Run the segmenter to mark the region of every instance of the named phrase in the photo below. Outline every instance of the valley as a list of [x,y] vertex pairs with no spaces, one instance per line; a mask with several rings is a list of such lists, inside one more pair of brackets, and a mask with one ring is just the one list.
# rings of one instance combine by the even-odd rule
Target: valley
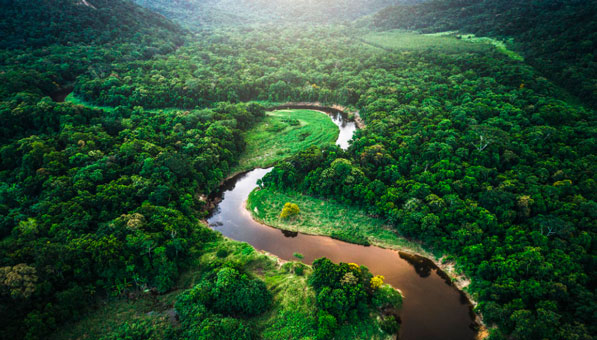
[[597,334],[595,310],[597,204],[596,45],[597,6],[591,1],[332,0],[328,1],[128,0],[0,1],[0,339],[170,339],[392,339],[591,340]]

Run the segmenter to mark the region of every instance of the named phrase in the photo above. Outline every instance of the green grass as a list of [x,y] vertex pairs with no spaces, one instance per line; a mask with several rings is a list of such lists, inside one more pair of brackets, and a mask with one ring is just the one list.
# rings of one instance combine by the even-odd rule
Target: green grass
[[[261,278],[273,294],[273,305],[266,313],[251,320],[264,339],[314,339],[317,331],[317,313],[315,291],[307,284],[308,277],[311,273],[311,267],[299,262],[284,262],[275,257],[258,252],[249,244],[226,239],[222,237],[218,240],[205,245],[201,256],[197,258],[193,268],[182,275],[175,289],[169,293],[153,299],[149,296],[141,296],[134,301],[121,298],[112,298],[101,301],[96,309],[85,315],[78,321],[63,326],[47,339],[53,340],[98,339],[108,334],[124,323],[142,319],[149,320],[158,325],[158,329],[165,328],[170,324],[177,325],[168,315],[176,300],[176,296],[201,281],[202,277],[213,268],[227,262],[252,276]],[[361,320],[355,324],[345,324],[338,331],[337,339],[387,339],[392,338],[381,331],[376,313],[372,313],[369,317]],[[301,267],[302,271],[296,270]]]
[[[107,112],[113,112],[117,107],[105,106],[101,106],[93,104],[77,97],[72,92],[65,98],[65,102],[72,103],[72,104],[85,106],[89,108],[99,109],[103,110]],[[158,113],[162,112],[163,113],[170,113],[191,112],[196,110],[169,107],[166,108],[144,109],[143,108],[144,112]]]
[[484,43],[493,45],[500,52],[515,60],[524,61],[524,58],[518,53],[507,48],[506,43],[503,41],[487,37],[477,37],[473,34],[466,35],[458,35],[464,41],[469,41],[475,43]]
[[104,106],[99,106],[85,101],[79,98],[74,95],[74,92],[70,92],[65,99],[65,102],[68,102],[76,105],[80,105],[85,106],[90,108],[101,109],[107,112],[112,112],[116,109],[114,107]]
[[495,48],[500,52],[515,60],[522,61],[524,60],[521,55],[509,49],[504,41],[499,40],[487,37],[477,37],[473,34],[460,34],[456,31],[449,31],[430,34],[422,34],[398,30],[391,30],[382,32],[371,32],[361,37],[364,43],[377,48],[401,51],[414,51],[429,50],[440,51],[448,53],[480,52]]
[[246,149],[241,157],[237,166],[233,169],[234,173],[248,170],[258,167],[265,167],[270,166],[313,145],[320,146],[335,142],[339,133],[339,129],[326,114],[311,110],[278,110],[267,113],[265,118],[253,128],[245,133],[244,138],[247,143]]
[[399,30],[393,30],[381,32],[371,32],[361,37],[362,41],[371,46],[384,49],[400,51],[428,51],[426,50],[441,51],[447,53],[455,53],[478,52],[487,51],[490,47],[486,44],[480,44],[459,39],[452,35],[434,34],[430,35],[411,32],[407,32]]
[[78,321],[61,326],[58,331],[47,338],[50,340],[65,340],[70,339],[75,340],[94,339],[98,339],[108,334],[116,329],[125,321],[130,322],[143,319],[148,319],[157,324],[162,324],[166,325],[170,322],[167,311],[172,308],[176,295],[181,291],[175,291],[165,295],[159,296],[155,300],[147,296],[142,296],[133,300],[128,300],[124,298],[111,298],[101,301],[95,309],[86,314]]
[[[247,144],[246,150],[240,158],[238,163],[230,172],[235,173],[249,170],[254,168],[271,166],[313,145],[321,146],[335,142],[339,133],[339,129],[325,113],[312,110],[296,109],[294,110],[279,110],[266,113],[266,117],[253,128],[244,133],[243,137]],[[107,112],[113,112],[116,108],[95,105],[78,98],[71,93],[65,98],[65,102],[81,105],[91,108],[101,109]],[[175,113],[181,111],[193,111],[174,108],[149,109],[145,112],[152,112]]]
[[[281,229],[300,232],[308,234],[329,236],[349,242],[360,244],[370,244],[388,248],[413,251],[420,254],[428,255],[419,244],[410,241],[396,234],[383,220],[369,216],[359,209],[341,204],[308,196],[293,192],[283,193],[267,189],[251,191],[247,203],[247,208],[252,214],[255,219],[271,226]],[[296,203],[300,209],[299,215],[293,219],[283,220],[278,217],[285,202]]]

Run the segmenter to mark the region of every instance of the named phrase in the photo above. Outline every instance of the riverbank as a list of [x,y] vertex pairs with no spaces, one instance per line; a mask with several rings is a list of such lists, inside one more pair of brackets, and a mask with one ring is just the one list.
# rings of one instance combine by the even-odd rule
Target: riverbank
[[[263,339],[315,338],[317,333],[317,313],[315,292],[308,283],[311,267],[298,262],[284,261],[273,255],[257,251],[249,244],[232,240],[225,237],[220,237],[215,241],[206,244],[192,269],[182,274],[174,290],[166,294],[155,296],[138,291],[131,292],[127,298],[108,298],[94,310],[87,314],[80,320],[71,324],[48,337],[50,340],[77,339],[99,339],[122,327],[123,320],[130,324],[148,321],[160,328],[178,327],[177,315],[173,307],[178,295],[200,282],[215,267],[226,265],[236,268],[253,277],[257,277],[265,282],[268,289],[273,295],[273,304],[265,314],[245,320],[260,330]],[[373,312],[355,324],[344,324],[338,331],[335,338],[349,340],[356,336],[364,339],[389,340],[394,337],[380,330],[377,314]]]
[[340,114],[346,118],[346,120],[355,122],[356,126],[360,129],[365,128],[366,125],[362,119],[358,110],[353,110],[347,107],[338,104],[326,105],[319,102],[289,102],[282,104],[273,106],[271,109],[308,109],[321,111],[325,113],[332,114]]
[[[285,193],[278,192],[268,189],[258,189],[252,191],[246,202],[246,209],[254,220],[265,225],[295,233],[299,233],[311,235],[326,236],[352,243],[375,246],[398,251],[401,257],[411,261],[423,261],[423,257],[429,260],[435,267],[439,269],[438,274],[464,294],[473,307],[477,305],[476,299],[466,290],[471,281],[462,273],[457,270],[454,262],[446,261],[444,256],[438,256],[426,250],[418,243],[400,236],[380,219],[369,216],[360,210],[330,201],[319,199],[293,192]],[[280,211],[286,202],[296,203],[301,210],[297,217],[286,220],[279,218]],[[474,314],[474,318],[480,329],[478,333],[479,339],[484,339],[487,335],[481,315]]]

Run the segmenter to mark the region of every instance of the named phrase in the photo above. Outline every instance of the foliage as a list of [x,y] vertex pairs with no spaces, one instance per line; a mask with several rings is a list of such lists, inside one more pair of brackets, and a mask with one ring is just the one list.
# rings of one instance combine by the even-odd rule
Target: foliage
[[[346,153],[329,148],[313,149],[282,162],[261,181],[262,190],[302,193],[356,206],[373,215],[381,216],[401,234],[420,240],[434,252],[453,254],[459,265],[472,280],[470,289],[480,302],[478,309],[488,323],[500,326],[496,334],[516,334],[520,339],[586,337],[594,332],[591,316],[595,307],[591,285],[594,279],[592,259],[595,219],[591,207],[595,207],[595,155],[594,151],[595,115],[591,110],[563,101],[558,89],[526,65],[496,52],[452,53],[410,51],[406,53],[385,51],[391,60],[376,59],[375,71],[387,61],[389,69],[370,77],[370,89],[363,92],[357,104],[368,128],[358,131],[354,144]],[[261,206],[255,214],[264,214]]]
[[396,334],[398,332],[399,328],[399,324],[394,315],[390,315],[383,318],[383,319],[380,326],[386,333],[392,334]]
[[294,266],[294,273],[299,276],[303,276],[305,268],[305,266],[299,263]]
[[[537,339],[590,338],[595,332],[594,262],[596,207],[595,112],[569,101],[567,94],[541,75],[548,75],[590,104],[594,102],[594,3],[578,1],[432,1],[419,7],[384,11],[373,20],[383,28],[397,27],[393,19],[406,19],[405,26],[432,31],[457,29],[503,38],[514,36],[513,47],[524,55],[526,61],[514,60],[492,48],[410,34],[398,49],[378,49],[359,40],[366,32],[343,26],[299,24],[293,27],[273,26],[266,29],[214,29],[188,34],[167,20],[126,1],[3,1],[0,28],[0,269],[0,338],[44,337],[66,322],[79,320],[99,296],[122,295],[152,288],[160,294],[170,290],[195,257],[217,236],[198,222],[207,215],[206,198],[236,166],[250,134],[246,132],[264,117],[265,107],[246,101],[315,101],[357,108],[368,127],[357,132],[347,152],[333,146],[314,147],[280,163],[260,184],[264,189],[317,196],[381,218],[371,235],[387,235],[387,229],[419,240],[437,252],[451,254],[472,281],[470,288],[487,323],[497,325],[494,338]],[[309,298],[299,283],[306,278],[288,273],[271,281],[303,298],[296,308],[277,310],[272,323],[281,327],[262,331],[270,338],[315,337],[317,324],[324,337],[337,325],[336,337],[351,333],[344,320],[354,320],[370,301],[370,282],[361,282],[362,289],[343,289],[362,279],[349,265],[339,267],[346,271],[329,282],[318,272],[317,297]],[[251,303],[237,302],[227,295],[235,285],[222,284],[225,300],[195,311],[203,316],[187,329],[223,332],[240,337],[257,336],[252,321],[218,313],[229,307],[245,317],[266,309],[259,301],[265,292],[239,271],[222,273],[243,283],[238,288]],[[224,258],[210,253],[209,269],[226,260],[236,263],[255,250],[240,246]],[[370,233],[349,226],[335,231],[336,236],[368,241]],[[268,134],[301,128],[294,120],[279,120]],[[58,103],[73,87],[82,105]],[[357,319],[360,334],[368,333],[374,323]],[[425,41],[440,44],[440,48],[406,48]],[[123,332],[138,336],[132,322]],[[283,200],[300,203],[305,218],[308,206],[292,198]],[[353,8],[360,16],[370,9]],[[317,303],[322,313],[308,309]],[[112,106],[106,111],[90,105]],[[254,287],[259,297],[246,293]]]
[[2,291],[3,295],[8,295],[14,299],[28,299],[35,291],[35,285],[38,279],[36,275],[36,269],[25,264],[21,263],[14,266],[0,267],[0,288]]
[[383,285],[385,277],[381,275],[377,275],[377,276],[372,277],[370,281],[371,289],[375,290],[378,289]]
[[138,59],[148,59],[156,55],[170,53],[183,43],[184,32],[175,24],[163,17],[124,0],[93,0],[89,7],[83,1],[65,0],[47,1],[37,0],[27,1],[0,1],[0,97],[4,98],[12,93],[25,92],[51,96],[59,101],[71,91],[76,77],[81,73],[90,72],[99,76],[110,72],[110,63]]
[[288,219],[292,217],[296,217],[299,214],[300,210],[297,204],[293,203],[287,202],[282,209],[281,213],[280,214],[280,218],[284,219]]
[[[338,129],[328,116],[320,112],[309,110],[276,110],[266,114],[265,118],[254,127],[242,135],[247,145],[245,152],[241,155],[237,166],[233,167],[233,172],[249,170],[258,167],[265,167],[273,165],[313,145],[322,147],[336,141],[338,134]],[[297,122],[299,124],[292,124],[288,121]]]
[[[372,244],[388,248],[410,249],[419,253],[425,253],[419,245],[400,236],[384,219],[372,217],[359,207],[345,205],[331,200],[318,198],[293,191],[281,191],[273,188],[269,187],[252,191],[247,199],[247,209],[254,218],[270,226],[286,230],[318,235],[325,235],[348,242],[365,245]],[[300,216],[295,219],[283,220],[279,219],[279,212],[283,207],[283,202],[296,202],[301,208]],[[306,157],[308,150],[300,153],[300,157]]]
[[[137,42],[146,45],[146,50],[163,48],[168,39],[182,43],[178,36],[181,32],[179,27],[165,18],[126,1],[118,0],[94,0],[86,3],[67,0],[56,0],[51,3],[37,0],[29,1],[16,0],[0,2],[1,9],[0,14],[2,40],[0,44],[0,48],[22,48],[26,46],[36,48],[52,44],[83,43],[89,44],[120,43],[128,43],[136,39],[144,39]],[[151,37],[167,38],[152,41]]]
[[458,30],[483,36],[491,36],[510,41],[517,51],[523,55],[527,62],[593,107],[597,106],[597,94],[595,86],[597,75],[597,65],[594,61],[594,47],[597,42],[597,4],[593,1],[577,1],[573,0],[555,1],[498,0],[491,1],[434,0],[414,5],[400,5],[384,9],[373,16],[373,26],[382,29],[399,28],[432,32],[437,32]]
[[120,340],[124,339],[129,340],[164,340],[175,339],[174,331],[167,321],[162,320],[138,319],[139,320],[128,321],[123,323],[115,330],[106,336],[103,337],[99,340]]
[[399,292],[395,289],[388,285],[383,285],[374,290],[372,299],[372,303],[376,308],[381,309],[389,309],[387,308],[398,310],[401,308],[402,302],[402,297]]
[[[374,277],[370,274],[367,268],[353,263],[345,263],[335,264],[325,257],[313,261],[313,272],[308,280],[317,293],[317,305],[319,309],[317,339],[331,339],[344,322],[357,323],[359,319],[365,317],[370,311],[369,305],[372,298],[382,285],[383,277],[378,276]],[[388,294],[378,295],[377,300],[385,300],[378,305],[382,306],[386,303],[391,303]],[[398,308],[400,304],[396,303],[394,307]],[[394,290],[398,297],[401,295]],[[385,328],[391,331],[390,327]]]
[[417,2],[420,0],[340,0],[318,1],[270,0],[249,0],[243,1],[213,0],[209,1],[189,0],[183,2],[163,0],[134,0],[138,3],[177,20],[182,24],[195,29],[212,29],[216,28],[240,26],[240,27],[257,25],[266,22],[279,25],[302,23],[312,24],[318,22],[339,22],[353,20],[373,13],[392,4]]
[[[213,110],[191,111],[146,112],[141,108],[120,108],[106,115],[103,111],[70,104],[58,104],[43,98],[16,94],[2,103],[3,112],[2,157],[0,168],[0,197],[3,214],[0,220],[0,235],[11,238],[0,249],[6,268],[20,264],[32,268],[40,282],[52,282],[49,286],[25,301],[4,301],[9,305],[19,304],[20,308],[1,319],[7,322],[5,329],[9,333],[20,324],[14,321],[26,316],[37,326],[29,328],[30,335],[46,333],[55,326],[53,319],[61,321],[79,313],[86,299],[98,290],[124,295],[126,291],[155,286],[161,293],[171,288],[181,269],[187,266],[194,248],[213,237],[209,231],[199,226],[198,219],[205,215],[204,202],[196,195],[197,191],[210,192],[218,185],[242,151],[243,146],[235,117],[243,115],[246,128],[263,115],[263,108],[254,104],[219,104]],[[7,297],[21,290],[24,297],[30,297],[35,283],[23,283],[27,288],[18,288],[14,274],[7,274]],[[68,308],[67,295],[75,292],[83,304],[75,309]],[[203,121],[201,115],[214,117]],[[30,249],[38,249],[36,257]]]
[[255,330],[245,321],[238,317],[249,317],[261,314],[271,305],[272,296],[261,280],[249,278],[246,274],[241,274],[234,268],[224,267],[215,271],[191,289],[184,292],[177,297],[176,310],[180,318],[181,323],[180,336],[184,338],[190,338],[209,339],[213,338],[230,339],[252,339],[256,338]]

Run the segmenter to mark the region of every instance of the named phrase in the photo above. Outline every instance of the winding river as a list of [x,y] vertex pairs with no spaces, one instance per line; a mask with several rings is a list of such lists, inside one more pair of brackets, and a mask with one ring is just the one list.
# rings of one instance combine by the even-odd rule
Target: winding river
[[[401,313],[401,325],[399,338],[403,340],[473,340],[476,335],[474,317],[470,304],[465,295],[450,284],[445,275],[429,260],[422,257],[373,246],[364,246],[348,243],[323,236],[317,236],[285,231],[260,224],[253,220],[250,213],[245,209],[244,204],[249,194],[256,186],[257,181],[272,169],[256,169],[232,178],[224,183],[219,194],[221,201],[214,210],[208,222],[213,229],[232,239],[249,243],[257,249],[265,251],[285,260],[297,260],[292,253],[297,252],[304,255],[303,262],[310,264],[317,258],[326,257],[335,262],[353,262],[367,266],[374,275],[385,275],[385,281],[403,292],[404,301]],[[330,112],[331,119],[340,127],[340,136],[336,142],[345,149],[356,128],[353,122],[349,122],[338,113]]]

